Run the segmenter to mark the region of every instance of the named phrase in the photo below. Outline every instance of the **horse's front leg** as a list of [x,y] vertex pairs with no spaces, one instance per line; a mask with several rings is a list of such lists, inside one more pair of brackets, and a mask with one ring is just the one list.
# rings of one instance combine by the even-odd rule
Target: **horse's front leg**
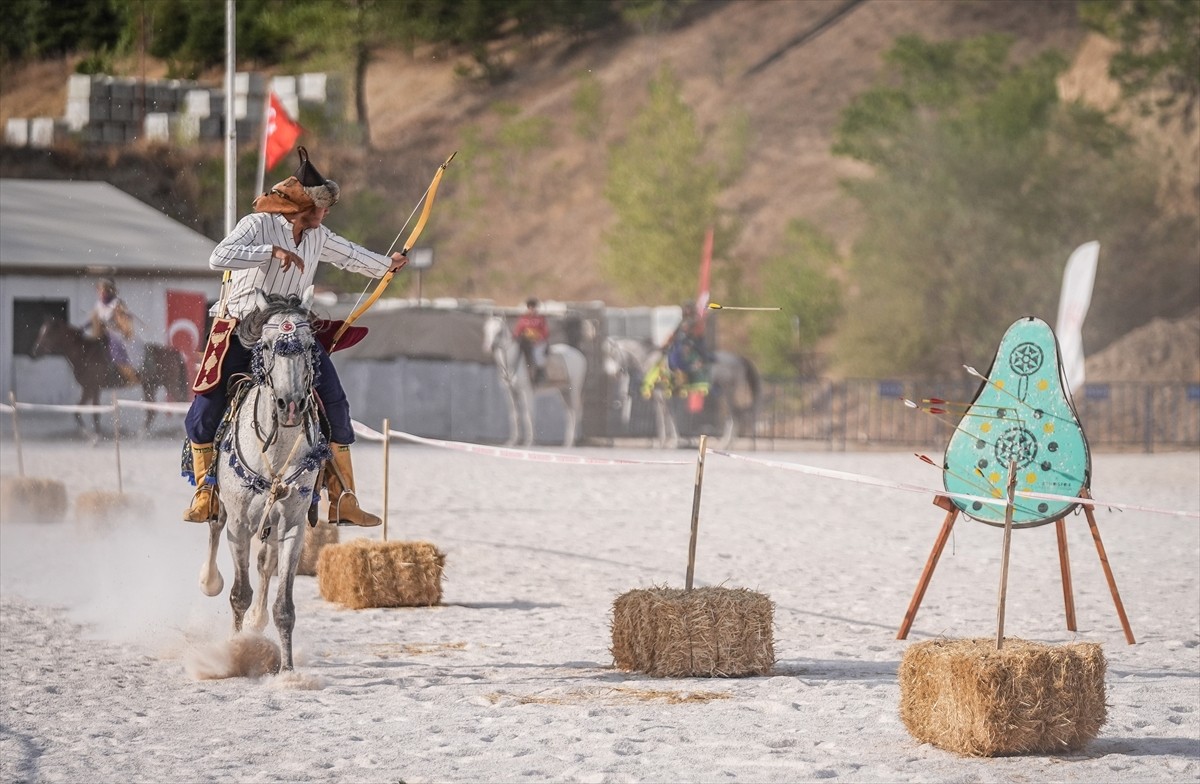
[[273,610],[274,620],[280,640],[281,652],[281,671],[293,671],[292,638],[295,621],[295,608],[293,598],[294,580],[300,556],[304,523],[300,522],[283,530],[279,543],[278,573],[279,582]]
[[[257,564],[259,579],[259,589],[247,616],[247,622],[250,628],[260,632],[265,628],[267,621],[267,614],[266,607],[271,579],[277,569],[278,559],[277,542],[275,537],[268,537],[267,541],[261,544],[258,549]],[[280,525],[282,521],[274,520],[273,525]]]
[[[155,417],[156,411],[152,408],[147,407],[141,434],[150,434],[152,423]],[[148,384],[143,384],[143,401],[148,404],[154,402],[156,389]]]
[[245,524],[245,519],[239,519],[227,532],[234,563],[234,579],[230,594],[230,603],[233,613],[233,625],[235,633],[242,631],[244,617],[253,597],[253,593],[249,579],[250,538],[254,532]]
[[224,582],[216,561],[221,533],[225,526],[226,518],[225,512],[222,508],[217,519],[209,522],[209,546],[208,557],[201,569],[199,580],[202,591],[205,595],[210,597],[218,595],[223,588]]

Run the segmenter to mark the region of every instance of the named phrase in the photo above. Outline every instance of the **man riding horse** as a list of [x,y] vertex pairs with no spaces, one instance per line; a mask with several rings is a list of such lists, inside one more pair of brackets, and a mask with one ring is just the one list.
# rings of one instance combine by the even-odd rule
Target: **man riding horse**
[[[338,183],[323,177],[309,160],[306,149],[299,147],[300,165],[294,174],[254,200],[254,208],[212,252],[209,267],[228,272],[220,303],[213,308],[216,319],[193,389],[198,392],[184,421],[193,465],[190,477],[197,488],[191,504],[184,514],[184,521],[204,523],[215,519],[218,511],[217,490],[209,474],[215,452],[213,443],[228,403],[227,381],[235,374],[250,372],[252,353],[233,337],[232,326],[254,309],[258,289],[267,294],[301,295],[312,283],[319,263],[324,262],[377,279],[400,269],[408,262],[404,253],[378,254],[341,237],[322,224],[330,209],[339,199]],[[347,398],[329,354],[329,333],[317,336],[321,342],[318,378],[314,385],[328,420],[333,458],[327,470],[329,499],[327,519],[332,523],[376,527],[382,519],[361,509],[357,503],[349,445],[355,441]]]

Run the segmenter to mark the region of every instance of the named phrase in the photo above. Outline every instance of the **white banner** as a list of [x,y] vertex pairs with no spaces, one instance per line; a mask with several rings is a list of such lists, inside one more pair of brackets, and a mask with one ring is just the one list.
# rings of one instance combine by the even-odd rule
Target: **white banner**
[[1064,375],[1071,394],[1081,389],[1085,381],[1085,361],[1082,342],[1082,326],[1090,305],[1098,260],[1099,242],[1092,241],[1080,245],[1071,255],[1065,267],[1055,330],[1062,358]]

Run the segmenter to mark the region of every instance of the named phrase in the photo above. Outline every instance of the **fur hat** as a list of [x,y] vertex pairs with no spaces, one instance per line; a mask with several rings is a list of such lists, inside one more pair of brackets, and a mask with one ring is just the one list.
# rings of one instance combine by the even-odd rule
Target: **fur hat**
[[255,211],[288,215],[305,211],[313,206],[330,207],[338,201],[340,189],[336,182],[324,178],[309,160],[307,150],[303,147],[298,147],[301,163],[294,175],[277,184],[269,191],[256,198],[253,205]]
[[315,166],[310,162],[306,148],[300,145],[297,150],[301,163],[293,175],[303,188],[305,192],[318,207],[331,207],[337,202],[340,194],[340,189],[337,183],[322,176]]

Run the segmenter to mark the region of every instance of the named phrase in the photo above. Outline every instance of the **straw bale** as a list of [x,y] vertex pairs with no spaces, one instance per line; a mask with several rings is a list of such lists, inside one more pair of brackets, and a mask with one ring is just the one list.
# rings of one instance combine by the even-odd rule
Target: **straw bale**
[[908,647],[899,667],[900,717],[915,739],[968,756],[1062,753],[1078,751],[1096,736],[1106,720],[1105,687],[1106,660],[1098,643],[1078,643],[1054,646],[1007,637],[998,651],[994,639],[927,640]]
[[637,670],[656,677],[734,677],[769,674],[775,662],[773,643],[773,603],[766,595],[745,589],[713,586],[687,590],[662,587],[632,590],[614,600],[612,628],[613,645],[611,651],[616,666],[624,671]]
[[85,523],[113,523],[132,516],[143,517],[153,508],[153,502],[148,497],[102,490],[84,491],[76,497],[74,507],[76,520]]
[[66,491],[64,483],[55,479],[32,477],[0,477],[0,517],[7,521],[46,523],[63,521],[68,505]]
[[305,524],[301,552],[297,568],[297,574],[312,576],[317,575],[318,561],[321,550],[328,544],[336,544],[339,540],[339,528],[325,520],[319,520],[315,526]]
[[441,581],[446,557],[433,544],[426,542],[379,541],[357,538],[345,543],[328,544],[320,550],[317,568],[318,585],[322,598],[354,609],[377,607],[427,606],[439,604],[442,596]]

